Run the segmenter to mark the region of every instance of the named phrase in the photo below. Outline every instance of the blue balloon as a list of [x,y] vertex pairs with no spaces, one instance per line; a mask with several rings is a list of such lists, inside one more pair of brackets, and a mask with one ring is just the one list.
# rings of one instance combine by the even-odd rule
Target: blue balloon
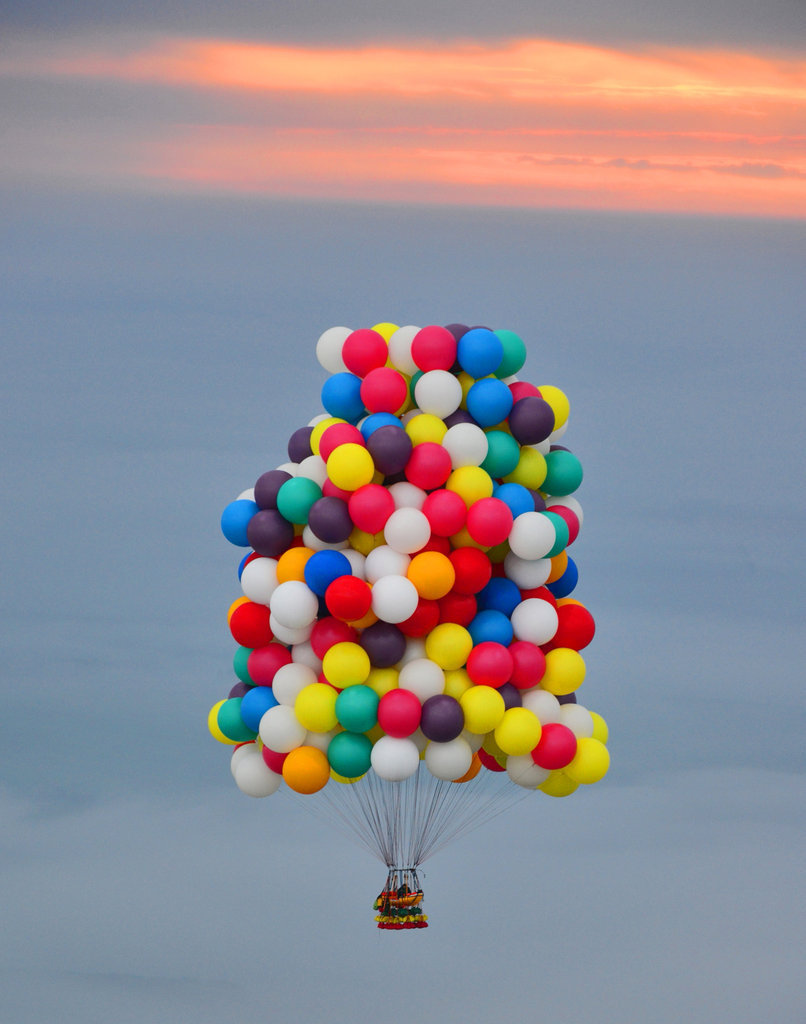
[[275,697],[270,686],[255,686],[242,697],[240,708],[240,716],[245,726],[254,732],[258,732],[260,720],[267,710],[279,703]]
[[360,393],[362,381],[360,377],[348,372],[342,372],[331,375],[325,382],[321,391],[321,400],[324,407],[331,416],[343,419],[353,424],[357,422],[366,412]]
[[510,509],[514,518],[523,513],[535,511],[535,505],[532,495],[528,489],[520,484],[509,482],[494,486],[493,496],[504,502]]
[[404,429],[400,419],[393,414],[388,412],[378,412],[369,415],[364,419],[359,428],[366,442],[372,433],[384,426],[393,426]]
[[342,552],[335,550],[322,550],[314,553],[307,561],[304,568],[304,579],[307,586],[318,596],[324,596],[328,586],[336,579],[343,576],[352,574],[352,569],[350,561]]
[[248,499],[237,499],[226,506],[221,515],[221,529],[227,540],[234,545],[244,547],[250,546],[247,536],[247,528],[250,520],[259,511],[257,503]]
[[492,331],[483,327],[477,327],[466,332],[459,340],[457,344],[457,359],[461,367],[473,378],[478,379],[495,373],[503,358],[503,346],[497,335]]
[[513,581],[505,577],[493,577],[485,587],[476,596],[478,611],[491,610],[499,611],[509,618],[517,605],[521,603],[522,597],[520,590]]
[[568,556],[568,563],[565,572],[557,580],[546,585],[555,598],[560,598],[568,596],[576,587],[578,580],[578,569],[573,559]]
[[512,625],[509,617],[501,611],[494,609],[486,609],[481,611],[472,619],[467,628],[473,640],[474,646],[480,643],[489,641],[508,646],[512,642],[514,634]]
[[513,404],[513,396],[508,386],[496,378],[484,378],[475,382],[470,388],[466,400],[467,409],[481,427],[491,427],[505,420],[511,411]]

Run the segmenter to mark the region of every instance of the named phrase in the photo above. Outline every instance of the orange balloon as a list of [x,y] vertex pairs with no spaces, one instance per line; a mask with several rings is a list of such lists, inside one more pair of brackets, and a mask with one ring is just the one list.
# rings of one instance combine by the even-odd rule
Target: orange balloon
[[420,597],[433,600],[438,600],[448,594],[453,587],[455,580],[455,569],[448,556],[436,551],[426,551],[415,555],[411,560],[407,572],[408,579],[414,584]]
[[559,579],[565,573],[568,563],[568,555],[565,549],[557,555],[550,559],[551,565],[551,570],[547,580],[548,583],[554,582]]
[[228,610],[227,615],[227,623],[229,624],[236,609],[242,605],[249,602],[249,598],[243,596],[233,601]]
[[297,793],[308,795],[317,792],[325,786],[330,776],[330,767],[325,753],[317,748],[310,746],[301,746],[289,752],[283,763],[282,774],[288,786]]
[[289,581],[305,581],[304,572],[305,565],[310,557],[314,554],[313,550],[303,546],[289,548],[278,559],[276,571],[278,583]]
[[478,753],[474,752],[470,767],[464,775],[452,781],[458,783],[462,783],[473,779],[480,771],[482,763],[479,757]]

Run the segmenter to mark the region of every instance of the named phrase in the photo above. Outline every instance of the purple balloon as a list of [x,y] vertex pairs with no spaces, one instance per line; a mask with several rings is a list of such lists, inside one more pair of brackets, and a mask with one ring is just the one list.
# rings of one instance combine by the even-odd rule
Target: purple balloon
[[504,700],[506,710],[515,707],[522,707],[522,695],[518,688],[511,683],[507,682],[498,688],[498,692]]
[[275,509],[265,509],[257,512],[251,519],[247,527],[247,538],[250,545],[256,553],[269,557],[279,557],[292,544],[294,537],[294,526]]
[[241,681],[240,681],[233,685],[228,694],[229,698],[233,698],[242,697],[253,688],[247,684]]
[[536,396],[527,396],[515,402],[509,414],[508,423],[513,437],[522,445],[528,445],[537,444],[549,437],[554,429],[555,417],[553,409],[544,399]]
[[273,509],[277,507],[276,500],[278,492],[283,483],[293,478],[286,471],[274,469],[261,475],[255,485],[255,501],[260,509]]
[[453,335],[457,342],[470,328],[466,325],[457,323],[446,325],[446,329]]
[[577,698],[574,692],[565,695],[561,695],[556,698],[561,705],[566,704],[577,704]]
[[401,660],[406,650],[406,637],[396,625],[379,621],[364,629],[358,642],[368,654],[370,661],[374,667],[383,668],[391,667]]
[[452,413],[445,417],[444,422],[448,428],[461,423],[468,423],[476,425],[476,422],[470,413],[461,408],[456,410]]
[[354,528],[349,512],[347,502],[334,496],[325,496],[314,502],[310,509],[308,517],[308,525],[314,534],[321,540],[327,543],[338,543],[348,539]]
[[455,698],[445,694],[439,694],[429,698],[423,703],[420,727],[424,735],[430,740],[437,742],[447,742],[459,736],[464,726],[464,714],[461,706]]
[[308,426],[297,429],[291,436],[288,443],[288,454],[291,461],[295,463],[299,463],[312,454],[310,442],[311,435],[313,431],[313,427]]
[[527,488],[532,497],[536,512],[545,511],[547,507],[543,495],[537,490]]
[[412,441],[403,428],[390,425],[379,428],[371,433],[367,441],[367,448],[372,456],[376,468],[385,475],[395,474],[401,472],[407,464],[413,448]]

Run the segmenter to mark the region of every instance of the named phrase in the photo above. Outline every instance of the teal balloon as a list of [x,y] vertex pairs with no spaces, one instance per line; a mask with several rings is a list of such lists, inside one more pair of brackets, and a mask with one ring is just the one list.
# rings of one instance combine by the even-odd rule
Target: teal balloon
[[237,648],[233,658],[233,666],[236,676],[243,682],[251,685],[255,685],[255,681],[250,675],[248,669],[248,659],[252,652],[252,649],[241,646]]
[[363,684],[347,686],[337,697],[335,708],[337,719],[344,729],[357,733],[363,733],[373,728],[377,723],[377,713],[380,696],[371,688]]
[[328,745],[327,755],[330,766],[338,774],[345,778],[355,779],[363,775],[370,769],[371,759],[372,741],[365,734],[346,731],[336,735]]
[[551,548],[544,557],[551,558],[557,555],[567,547],[569,540],[569,531],[567,522],[559,515],[550,511],[545,511],[542,514],[549,518],[555,528],[556,538],[555,544]]
[[505,431],[489,430],[486,434],[488,445],[488,453],[480,467],[494,479],[499,479],[514,471],[519,462],[520,454],[520,446],[511,434]]
[[223,735],[233,742],[247,742],[255,739],[257,734],[243,723],[240,712],[242,697],[226,699],[218,710],[217,721],[218,727]]
[[307,523],[310,510],[313,504],[322,497],[321,487],[311,479],[304,477],[295,477],[284,482],[279,489],[276,498],[278,511],[288,521],[295,524],[302,525]]
[[581,463],[573,453],[560,449],[548,453],[545,458],[547,467],[547,475],[540,488],[544,493],[556,496],[565,496],[574,492],[582,482],[583,474]]
[[503,358],[495,373],[496,378],[504,378],[516,374],[525,364],[527,353],[526,345],[519,335],[507,330],[496,330],[495,332],[503,345]]

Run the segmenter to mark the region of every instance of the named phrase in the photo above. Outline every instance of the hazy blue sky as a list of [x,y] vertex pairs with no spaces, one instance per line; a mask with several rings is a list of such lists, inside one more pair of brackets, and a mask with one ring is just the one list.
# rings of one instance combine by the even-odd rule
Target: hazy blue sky
[[[2,1024],[245,1020],[255,1017],[344,1022],[533,1020],[570,1024],[800,1022],[806,1009],[802,987],[804,803],[802,378],[806,231],[802,220],[344,202],[153,192],[86,181],[5,176],[0,191],[6,234],[0,260],[3,437],[2,522],[4,693],[2,724]],[[612,770],[603,782],[566,800],[531,797],[426,863],[427,932],[377,933],[370,908],[385,869],[284,795],[250,801],[231,782],[227,752],[206,733],[206,712],[232,682],[226,608],[237,595],[237,554],[218,531],[221,507],[284,458],[287,436],[318,412],[323,372],[313,356],[317,336],[329,325],[367,326],[381,320],[409,323],[481,322],[518,331],[530,347],[523,377],[562,386],[573,403],[568,441],[585,466],[579,595],[597,616],[598,634],[587,655],[586,699],[611,725]],[[702,27],[702,37],[784,43],[798,6],[781,3],[752,32],[728,4],[708,8],[726,35]],[[37,4],[10,19],[38,30],[91,23],[96,7],[86,3],[73,13]],[[163,8],[159,23],[222,32],[221,12],[194,19],[178,4]],[[696,35],[684,4],[661,6],[681,40]],[[571,38],[588,11],[576,4],[559,30],[546,8],[548,29]],[[622,31],[595,14],[600,40]],[[291,6],[275,9],[281,25],[295,20]],[[473,30],[486,32],[488,14],[478,9]]]

